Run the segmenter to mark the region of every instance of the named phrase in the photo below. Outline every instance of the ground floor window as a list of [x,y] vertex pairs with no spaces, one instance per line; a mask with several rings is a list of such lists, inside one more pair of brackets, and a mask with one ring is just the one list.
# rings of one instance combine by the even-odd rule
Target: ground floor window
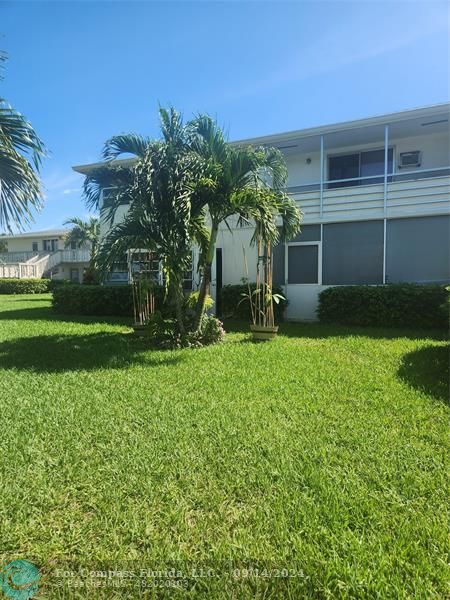
[[288,284],[319,284],[319,243],[306,243],[304,244],[289,245],[287,250],[288,254]]
[[430,283],[446,283],[450,281],[450,216],[446,215],[392,219],[387,221],[386,240],[386,283],[405,282]]
[[77,268],[71,268],[70,271],[70,280],[73,282],[79,282],[79,269]]
[[330,285],[383,284],[383,251],[384,225],[382,220],[366,221],[326,224],[323,225],[323,251],[322,284]]

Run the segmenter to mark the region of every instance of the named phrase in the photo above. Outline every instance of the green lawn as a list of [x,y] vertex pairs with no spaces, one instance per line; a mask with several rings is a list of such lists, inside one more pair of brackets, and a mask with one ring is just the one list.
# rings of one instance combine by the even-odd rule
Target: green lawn
[[[30,559],[42,569],[42,598],[206,597],[219,598],[442,598],[447,594],[445,569],[448,481],[445,473],[448,425],[448,344],[433,332],[343,328],[318,325],[282,324],[279,338],[267,344],[252,344],[244,326],[231,325],[225,344],[197,350],[153,351],[131,336],[126,321],[53,316],[48,295],[36,296],[0,296],[0,373],[1,455],[0,548],[2,564],[16,558]],[[102,587],[96,589],[56,587],[76,579],[60,577],[57,569],[102,568],[129,570],[176,568],[189,579],[143,579],[151,587],[140,596],[137,577],[128,579],[123,590]],[[211,568],[216,577],[204,571],[192,577],[191,567]],[[252,577],[234,570],[246,566],[254,569]]]

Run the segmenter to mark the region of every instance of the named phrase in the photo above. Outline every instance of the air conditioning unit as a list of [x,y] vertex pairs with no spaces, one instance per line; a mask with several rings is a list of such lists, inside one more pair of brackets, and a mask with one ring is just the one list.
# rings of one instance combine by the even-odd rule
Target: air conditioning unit
[[403,152],[399,154],[399,161],[398,168],[412,168],[421,166],[421,151],[412,151],[408,152]]

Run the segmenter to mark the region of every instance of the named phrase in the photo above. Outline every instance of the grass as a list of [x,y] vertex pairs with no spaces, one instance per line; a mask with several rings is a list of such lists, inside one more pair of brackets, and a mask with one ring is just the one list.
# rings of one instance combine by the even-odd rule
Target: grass
[[[225,344],[197,350],[152,351],[131,335],[126,321],[54,316],[47,295],[37,296],[0,296],[0,372],[1,456],[0,551],[2,564],[16,558],[30,559],[42,569],[42,598],[206,597],[221,598],[437,598],[445,597],[446,510],[448,495],[446,464],[448,416],[448,345],[436,332],[357,329],[317,325],[283,324],[278,339],[267,344],[251,344],[246,326],[231,323]],[[123,589],[112,588],[121,578],[73,578],[57,569],[79,573],[79,569],[166,569],[173,567],[187,577],[123,578]],[[150,586],[141,592],[134,586],[141,582]],[[86,589],[95,580],[100,587]]]

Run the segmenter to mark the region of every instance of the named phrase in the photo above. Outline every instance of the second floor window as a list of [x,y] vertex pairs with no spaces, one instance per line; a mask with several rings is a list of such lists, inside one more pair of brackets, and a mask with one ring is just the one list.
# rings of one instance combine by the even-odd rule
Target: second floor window
[[[374,183],[383,183],[385,160],[384,149],[371,150],[359,152],[355,152],[343,155],[329,156],[328,159],[328,188],[334,188],[373,184]],[[388,148],[388,173],[392,173],[393,167],[393,148]],[[338,181],[350,179],[353,181]],[[368,179],[363,179],[367,177],[371,177]],[[381,177],[373,177],[379,175]]]
[[51,252],[55,252],[58,248],[58,239],[50,239],[46,240],[43,240],[43,250],[46,251]]

